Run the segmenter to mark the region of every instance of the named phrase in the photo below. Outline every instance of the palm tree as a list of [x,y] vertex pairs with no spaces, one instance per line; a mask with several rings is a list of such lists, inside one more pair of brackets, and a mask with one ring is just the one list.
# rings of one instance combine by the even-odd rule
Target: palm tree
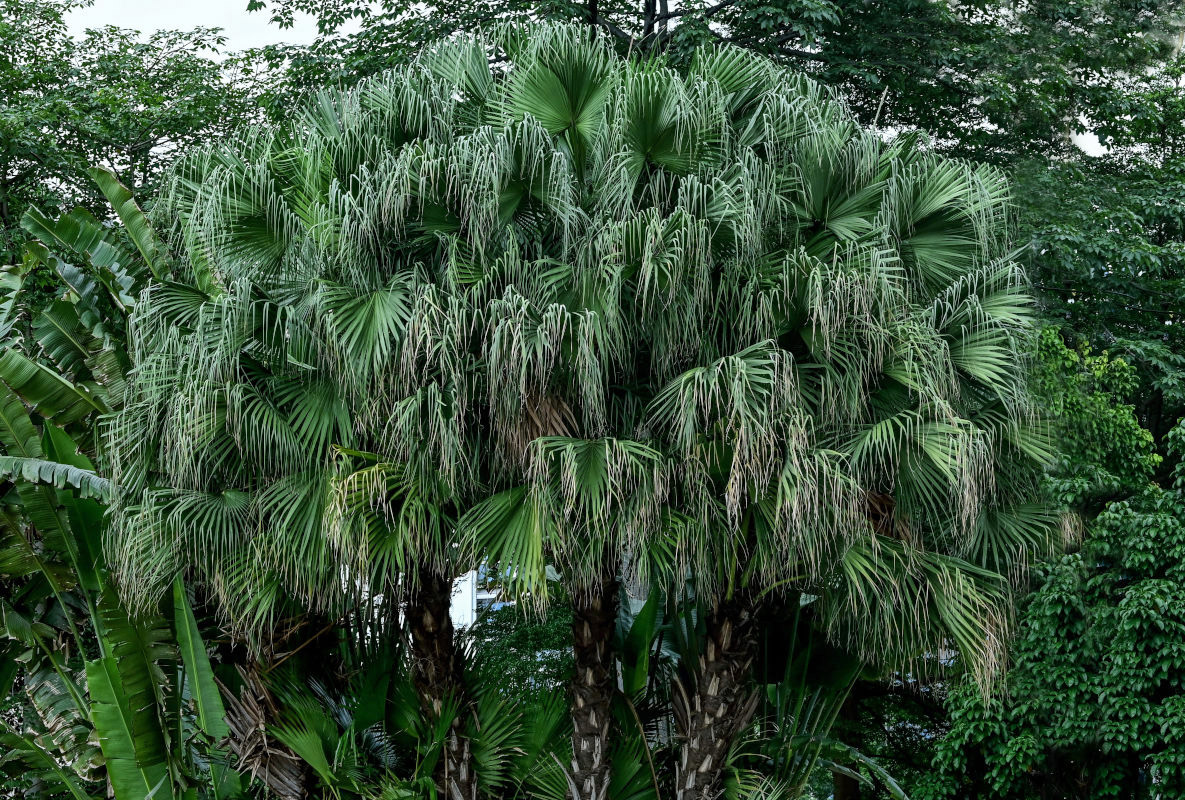
[[[475,700],[447,612],[452,577],[484,560],[533,602],[547,603],[546,566],[558,567],[573,603],[572,753],[567,792],[574,798],[607,798],[613,778],[614,635],[619,585],[690,581],[709,614],[703,654],[676,692],[679,797],[704,798],[718,791],[730,748],[749,721],[756,614],[764,604],[813,597],[820,625],[869,661],[899,665],[953,641],[986,682],[998,666],[1008,573],[1049,536],[1050,520],[1027,504],[1042,451],[1024,391],[1020,352],[1028,326],[1022,277],[1006,258],[1006,187],[997,172],[937,158],[913,137],[887,144],[856,126],[839,103],[808,80],[734,49],[703,50],[685,76],[657,62],[623,62],[588,28],[539,25],[429,46],[415,64],[348,92],[324,94],[288,126],[249,134],[184,158],[155,211],[169,247],[179,255],[175,279],[148,289],[134,316],[132,383],[108,430],[117,496],[110,545],[129,600],[148,604],[182,571],[214,594],[230,623],[264,635],[286,614],[314,612],[334,623],[361,609],[410,630],[412,682],[443,743],[434,779],[447,798],[474,798],[484,779],[474,771]],[[348,633],[365,641],[376,633],[362,624]]]
[[[1017,577],[1029,557],[1055,545],[1061,521],[1034,501],[1048,446],[1025,389],[1023,355],[1030,327],[1024,278],[1009,260],[1007,187],[998,171],[937,158],[914,136],[887,143],[857,127],[834,98],[758,59],[726,49],[701,53],[685,80],[651,64],[621,64],[605,73],[581,65],[601,63],[574,43],[511,75],[512,108],[544,122],[573,160],[590,219],[581,260],[604,271],[574,278],[582,321],[596,319],[598,340],[565,340],[575,365],[590,361],[600,385],[562,397],[580,435],[623,439],[536,439],[527,484],[484,502],[464,518],[480,551],[537,594],[546,553],[565,571],[575,604],[574,796],[601,798],[607,785],[613,656],[607,652],[620,568],[639,576],[657,554],[678,582],[690,575],[708,610],[704,651],[673,697],[682,746],[673,783],[680,798],[712,797],[757,701],[749,683],[762,608],[814,597],[818,619],[835,640],[880,667],[927,666],[927,656],[955,647],[986,687],[1000,668],[1010,577]],[[612,168],[623,170],[629,197],[610,179]]]
[[[146,292],[132,345],[136,368],[127,406],[110,423],[118,491],[111,542],[128,600],[135,607],[151,603],[172,576],[186,570],[217,600],[227,621],[263,645],[288,617],[312,613],[349,632],[357,642],[390,634],[402,594],[412,642],[413,675],[427,716],[442,721],[443,757],[435,758],[438,787],[448,797],[473,798],[476,787],[465,735],[467,697],[448,610],[454,568],[448,539],[455,506],[475,482],[464,461],[462,387],[434,343],[442,316],[434,305],[435,281],[417,274],[419,259],[430,259],[438,247],[430,220],[420,223],[399,245],[352,229],[359,203],[377,202],[386,179],[429,166],[394,163],[409,145],[442,139],[458,104],[422,71],[408,82],[394,78],[353,96],[325,97],[288,129],[254,135],[188,158],[179,165],[157,211],[173,250],[184,254],[180,296],[166,283]],[[337,632],[308,640],[323,647],[337,641]]]
[[[731,747],[751,715],[755,700],[747,681],[756,651],[755,621],[764,608],[816,596],[817,616],[833,638],[865,661],[885,668],[926,667],[936,653],[955,648],[985,687],[1001,669],[1010,576],[1016,576],[1028,557],[1051,548],[1061,530],[1057,516],[1034,502],[1048,445],[1025,392],[1023,363],[1029,323],[1023,278],[1008,260],[1006,186],[996,172],[936,158],[910,139],[890,144],[843,124],[805,136],[793,150],[794,179],[781,187],[785,215],[766,233],[763,274],[753,275],[749,303],[717,303],[725,357],[686,372],[658,393],[650,405],[648,425],[682,466],[681,493],[692,521],[681,544],[709,608],[705,651],[674,708],[684,742],[676,771],[677,797],[714,797]],[[763,331],[744,330],[756,319],[769,326]]]

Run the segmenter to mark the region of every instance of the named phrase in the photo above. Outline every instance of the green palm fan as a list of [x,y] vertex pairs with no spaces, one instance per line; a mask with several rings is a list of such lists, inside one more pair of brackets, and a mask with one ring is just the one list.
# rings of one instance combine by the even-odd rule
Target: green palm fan
[[[1051,519],[1032,510],[1043,447],[1024,388],[1022,355],[1029,324],[1023,276],[1008,262],[1006,188],[997,172],[937,158],[915,137],[889,143],[859,129],[839,102],[806,79],[731,49],[703,51],[684,75],[659,62],[622,62],[587,28],[541,25],[431,45],[416,63],[349,92],[323,94],[289,125],[212,146],[181,161],[156,211],[180,280],[149,288],[135,310],[134,379],[109,428],[116,498],[110,544],[130,600],[147,604],[184,571],[210,589],[230,622],[265,637],[283,617],[313,612],[334,620],[383,603],[409,632],[413,680],[424,714],[447,733],[435,779],[441,791],[469,798],[476,789],[465,719],[477,708],[447,613],[452,577],[485,560],[510,589],[545,603],[547,566],[558,567],[574,604],[573,745],[567,778],[574,797],[601,798],[611,791],[615,629],[619,584],[690,583],[709,613],[702,661],[673,713],[680,750],[672,782],[681,798],[709,797],[720,786],[724,750],[745,725],[755,617],[765,606],[812,594],[817,625],[862,658],[885,668],[920,662],[954,642],[986,685],[997,671],[1009,576],[1051,538]],[[374,635],[365,625],[339,631],[356,642]]]

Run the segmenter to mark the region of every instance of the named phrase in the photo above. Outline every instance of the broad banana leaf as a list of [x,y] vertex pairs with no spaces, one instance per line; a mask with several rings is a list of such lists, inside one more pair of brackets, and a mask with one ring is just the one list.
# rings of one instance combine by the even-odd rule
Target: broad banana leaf
[[51,591],[60,595],[75,584],[76,580],[70,567],[56,559],[65,556],[64,549],[42,537],[35,539],[28,535],[22,518],[14,506],[7,509],[0,509],[0,574],[8,579],[24,579],[39,575],[44,576]]
[[164,280],[163,258],[166,250],[142,211],[136,203],[130,190],[122,184],[111,170],[100,167],[89,169],[89,174],[106,197],[122,223],[129,236],[139,251],[149,269],[157,280]]
[[75,254],[81,257],[96,271],[105,270],[118,274],[129,268],[134,269],[137,256],[111,237],[110,230],[85,209],[77,208],[55,221],[35,207],[30,207],[21,218],[22,228],[43,243],[46,247]]
[[29,233],[34,236],[46,247],[79,262],[81,266],[70,264],[45,252],[43,258],[51,265],[67,286],[88,302],[94,302],[96,290],[92,282],[97,280],[108,293],[115,304],[125,311],[131,307],[137,275],[144,274],[144,267],[138,252],[129,249],[105,226],[84,209],[75,209],[55,221],[35,208],[30,208],[22,218],[21,225]]
[[77,421],[92,413],[105,413],[109,410],[91,390],[84,386],[73,383],[45,366],[34,361],[18,351],[10,348],[0,353],[0,379],[43,417],[64,425]]
[[[86,532],[93,526],[97,543],[96,510],[99,520],[102,513],[93,500],[84,500],[64,493],[61,503],[52,485],[18,481],[17,493],[29,522],[37,530],[49,549],[68,554],[76,575],[86,590],[97,589],[93,550],[80,551],[76,543],[77,534]],[[72,441],[67,437],[57,445],[66,456],[59,459],[57,450],[47,458],[42,438],[32,422],[25,406],[17,396],[0,382],[0,447],[6,454],[5,458],[42,460],[72,463],[70,458],[79,458]],[[70,523],[70,508],[63,507],[63,503],[84,514],[91,526]],[[47,422],[47,431],[59,430]],[[47,441],[57,441],[52,435]]]
[[119,664],[115,656],[109,655],[87,663],[86,672],[91,701],[91,717],[106,761],[108,776],[118,800],[168,800],[175,797],[169,771],[166,747],[157,716],[151,705],[154,701],[150,690],[145,692],[143,682],[152,679],[141,674],[130,675],[138,666],[130,663],[130,659]]
[[99,597],[94,623],[103,656],[86,664],[87,681],[91,699],[91,717],[107,763],[109,777],[118,800],[168,800],[175,797],[170,768],[170,743],[167,725],[163,720],[165,676],[160,664],[175,658],[175,650],[169,645],[170,633],[163,619],[151,615],[133,621],[109,588]]
[[656,638],[659,621],[660,593],[652,590],[644,604],[632,621],[623,639],[622,654],[622,691],[627,697],[636,698],[646,689],[650,676],[651,647]]
[[195,617],[182,581],[179,577],[174,584],[174,610],[176,634],[191,694],[197,706],[199,727],[213,740],[217,742],[230,734],[225,718],[225,711],[206,650],[197,625]]
[[25,480],[30,483],[49,485],[59,489],[72,488],[79,490],[79,497],[106,500],[110,493],[110,482],[91,471],[60,463],[47,460],[5,456],[0,456],[0,476],[15,479]]
[[27,667],[22,681],[25,694],[39,724],[35,734],[36,741],[43,747],[50,748],[62,757],[65,765],[84,781],[92,781],[102,776],[102,756],[92,739],[92,730],[88,717],[89,708],[77,675],[67,667],[61,654],[54,652]]
[[33,321],[33,334],[44,353],[62,375],[76,375],[80,367],[84,366],[93,346],[94,337],[82,326],[78,310],[73,303],[59,300],[48,305]]
[[40,445],[40,436],[29,417],[27,409],[15,394],[0,386],[0,445],[8,455],[29,458],[39,458],[44,455]]
[[[6,338],[19,319],[21,308],[20,300],[25,276],[29,270],[25,264],[0,267],[0,338]],[[27,263],[30,257],[26,257]]]
[[85,307],[92,308],[96,305],[100,290],[106,291],[116,307],[125,315],[130,312],[135,303],[134,293],[137,286],[135,279],[122,271],[118,272],[108,269],[93,269],[89,271],[52,256],[48,259],[62,282],[76,295]]
[[59,764],[55,758],[42,747],[31,737],[18,732],[2,719],[0,719],[0,731],[4,731],[0,738],[0,744],[5,745],[9,752],[20,757],[24,763],[57,780],[75,800],[91,800],[76,776],[69,773]]
[[[46,487],[45,491],[53,492],[53,499],[67,517],[60,529],[68,546],[76,573],[84,588],[89,591],[99,591],[103,586],[101,548],[101,538],[103,527],[103,509],[98,500],[87,496],[86,492],[63,491],[54,492]],[[75,477],[95,473],[93,462],[81,453],[77,444],[65,431],[47,421],[43,426],[42,448],[48,460],[61,465],[65,469],[76,469]],[[106,480],[95,475],[91,487],[106,496],[110,489]]]

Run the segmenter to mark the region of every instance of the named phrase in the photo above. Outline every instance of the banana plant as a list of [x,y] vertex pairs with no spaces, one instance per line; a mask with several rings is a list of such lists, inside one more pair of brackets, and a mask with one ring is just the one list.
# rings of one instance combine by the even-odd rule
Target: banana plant
[[[103,460],[97,432],[100,417],[121,405],[127,367],[125,334],[128,316],[148,280],[165,277],[164,248],[126,188],[107,170],[92,172],[124,228],[111,228],[81,209],[54,220],[31,208],[22,223],[35,238],[21,264],[0,271],[0,327],[10,344],[0,352],[0,588],[0,650],[13,668],[0,671],[6,689],[18,685],[26,698],[19,727],[6,723],[0,734],[7,753],[0,764],[30,770],[55,792],[79,798],[102,793],[104,783],[118,800],[231,797],[242,788],[234,772],[215,767],[220,755],[213,745],[228,734],[222,701],[186,589],[178,582],[166,609],[132,618],[121,603],[103,557],[104,507],[111,487],[95,464]],[[38,263],[50,267],[62,283],[58,296],[42,309],[29,309],[23,298],[23,280]]]
[[[353,652],[344,658],[352,677],[341,686],[328,686],[307,676],[308,671],[290,663],[272,672],[266,680],[284,711],[268,733],[296,754],[317,777],[317,796],[342,800],[439,798],[432,778],[461,705],[455,701],[438,717],[421,713],[407,651],[398,640],[391,640],[360,658]],[[474,766],[479,797],[565,800],[570,796],[571,778],[563,764],[570,760],[570,725],[564,696],[552,693],[532,701],[503,693],[503,676],[494,674],[480,657],[469,662],[469,681],[477,690],[474,704],[461,721]],[[613,756],[620,775],[610,795],[618,800],[657,800],[638,740],[631,740],[630,746],[619,747]]]
[[31,708],[23,730],[8,730],[2,737],[14,758],[37,770],[51,763],[71,765],[72,775],[55,766],[45,771],[46,779],[70,791],[105,779],[119,800],[181,797],[194,786],[192,748],[215,742],[226,734],[225,713],[185,587],[178,584],[172,598],[173,625],[162,613],[131,618],[119,600],[101,555],[104,483],[75,440],[51,422],[42,420],[40,434],[28,412],[9,394],[3,398],[4,419],[25,438],[0,437],[5,450],[29,454],[3,457],[0,466],[10,478],[0,542],[0,579],[5,584],[2,629],[15,662],[25,666],[19,678]]

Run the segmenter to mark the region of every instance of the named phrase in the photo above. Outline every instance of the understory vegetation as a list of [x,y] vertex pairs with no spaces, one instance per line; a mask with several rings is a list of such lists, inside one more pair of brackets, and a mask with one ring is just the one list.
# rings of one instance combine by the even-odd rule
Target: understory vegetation
[[1179,6],[1172,3],[719,2],[260,2],[244,8],[283,27],[312,13],[316,41],[233,52],[219,30],[68,32],[77,0],[0,0],[0,335],[0,797],[212,800],[226,798],[664,800],[1177,798],[1185,789],[1185,350],[1180,327],[1185,225]]

